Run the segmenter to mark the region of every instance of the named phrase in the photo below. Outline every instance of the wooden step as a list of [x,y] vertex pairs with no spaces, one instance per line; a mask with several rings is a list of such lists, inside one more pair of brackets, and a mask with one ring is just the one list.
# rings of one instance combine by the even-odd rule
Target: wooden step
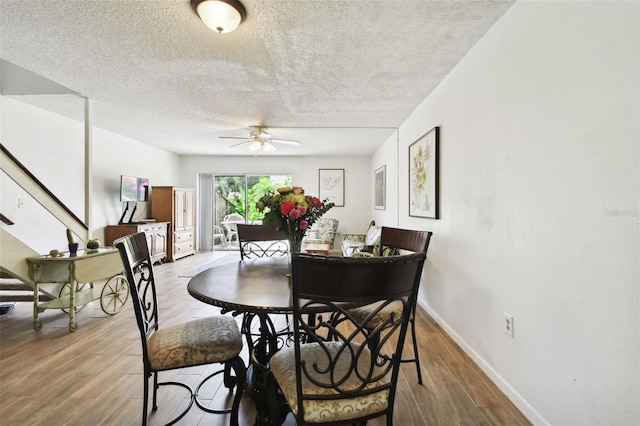
[[33,288],[27,284],[23,283],[19,281],[15,280],[15,282],[7,282],[7,280],[0,280],[0,291],[6,291],[4,290],[15,291],[33,291]]
[[[0,303],[9,302],[29,302],[33,303],[33,293],[29,294],[20,294],[0,292]],[[48,298],[44,300],[51,300]],[[43,300],[42,298],[39,300]]]
[[[28,284],[16,279],[10,278],[2,278],[0,281],[0,302],[33,302],[33,288]],[[39,299],[41,301],[49,301],[53,299],[50,295],[41,293]]]

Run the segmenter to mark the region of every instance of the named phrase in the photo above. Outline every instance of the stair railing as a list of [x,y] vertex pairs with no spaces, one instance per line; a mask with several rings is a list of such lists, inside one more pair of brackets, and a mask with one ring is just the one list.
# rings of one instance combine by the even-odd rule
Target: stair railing
[[14,156],[8,150],[4,145],[0,144],[0,169],[28,194],[65,226],[84,241],[90,239],[88,225],[76,215],[59,199],[38,179]]

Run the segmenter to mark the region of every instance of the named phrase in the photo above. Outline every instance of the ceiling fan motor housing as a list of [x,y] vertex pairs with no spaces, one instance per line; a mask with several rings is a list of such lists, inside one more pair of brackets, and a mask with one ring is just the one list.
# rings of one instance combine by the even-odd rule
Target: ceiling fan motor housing
[[255,140],[259,140],[263,142],[268,142],[271,140],[272,136],[264,130],[264,127],[258,126],[254,126],[252,131],[250,133],[250,137]]

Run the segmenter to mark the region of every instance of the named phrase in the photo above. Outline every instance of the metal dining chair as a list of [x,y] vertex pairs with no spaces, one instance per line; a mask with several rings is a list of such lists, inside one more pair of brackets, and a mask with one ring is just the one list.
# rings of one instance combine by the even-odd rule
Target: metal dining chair
[[[289,246],[286,235],[283,231],[271,226],[260,225],[238,224],[237,227],[241,260],[288,256],[289,252]],[[261,333],[256,333],[252,328],[252,323],[255,317],[253,314],[243,314],[242,326],[241,329],[246,337],[250,355],[253,351],[256,343],[261,340]],[[289,339],[291,335],[290,330],[290,322],[288,314],[282,314],[285,318],[286,324],[282,329],[277,330],[272,320],[268,317],[262,317],[260,320],[261,324],[260,328],[267,328],[272,330],[273,334],[283,341]]]
[[[423,252],[426,256],[432,234],[430,231],[423,231],[386,227],[382,227],[379,245],[374,251],[378,256],[393,256],[405,252]],[[383,310],[372,316],[371,313],[377,307],[372,305],[368,305],[351,310],[351,314],[361,319],[370,316],[370,319],[366,328],[369,330],[375,329],[389,315],[401,307],[395,304],[391,304]],[[414,304],[410,318],[411,334],[412,338],[414,355],[413,358],[402,359],[402,363],[409,363],[414,362],[416,365],[418,383],[422,385],[422,377],[416,333],[415,322],[415,313],[416,307]],[[356,256],[373,256],[372,254],[366,253],[361,253]]]
[[[155,279],[153,267],[144,233],[137,233],[116,240],[114,244],[120,253],[131,294],[142,345],[142,358],[144,370],[144,387],[142,424],[146,426],[149,391],[149,380],[153,375],[153,411],[157,410],[157,391],[159,386],[172,385],[183,387],[190,393],[190,403],[169,425],[174,424],[186,415],[194,403],[205,412],[220,414],[230,414],[230,423],[238,426],[238,411],[246,379],[246,371],[244,363],[239,355],[243,347],[243,340],[235,319],[221,315],[202,318],[159,329],[159,313]],[[213,409],[206,406],[198,399],[198,393],[203,384],[218,374],[223,374],[223,384],[230,390],[236,389],[231,408]],[[177,382],[158,382],[158,372],[215,363],[223,364],[221,368],[206,377],[193,389],[188,384]]]
[[[385,415],[388,426],[393,425],[394,402],[403,346],[410,316],[414,305],[425,256],[424,251],[403,256],[361,258],[331,257],[294,253],[292,257],[293,322],[294,342],[292,347],[285,347],[270,358],[271,373],[295,418],[298,425],[326,423],[363,423],[372,418]],[[391,304],[397,305],[398,309],[374,329],[367,329],[368,321]],[[350,307],[364,304],[375,306],[367,317],[359,319],[350,314]],[[274,417],[281,416],[275,391],[270,393]],[[337,326],[329,319],[337,313],[346,319]]]

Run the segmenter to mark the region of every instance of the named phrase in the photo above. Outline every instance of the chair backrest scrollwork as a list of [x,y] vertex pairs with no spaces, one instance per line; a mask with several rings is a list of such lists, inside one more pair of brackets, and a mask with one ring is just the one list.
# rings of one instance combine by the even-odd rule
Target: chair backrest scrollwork
[[288,254],[289,250],[286,235],[283,231],[270,226],[258,225],[238,224],[237,227],[241,259],[246,259],[279,256],[284,256]]
[[158,330],[158,307],[154,273],[145,233],[141,232],[120,238],[114,241],[114,246],[119,250],[124,267],[132,298],[138,326],[140,331],[143,349],[143,360],[147,363],[147,341],[152,334]]
[[[312,411],[320,404],[351,404],[371,402],[382,415],[392,416],[396,384],[407,326],[417,293],[420,275],[425,259],[425,252],[389,257],[352,258],[348,257],[328,257],[294,253],[292,257],[292,282],[294,313],[295,366],[297,379],[297,418],[299,422],[308,421]],[[398,313],[390,314],[373,330],[367,329],[367,323],[391,304],[402,306]],[[374,304],[375,308],[366,318],[355,318],[350,312],[351,307]],[[337,416],[333,421],[341,420]]]

